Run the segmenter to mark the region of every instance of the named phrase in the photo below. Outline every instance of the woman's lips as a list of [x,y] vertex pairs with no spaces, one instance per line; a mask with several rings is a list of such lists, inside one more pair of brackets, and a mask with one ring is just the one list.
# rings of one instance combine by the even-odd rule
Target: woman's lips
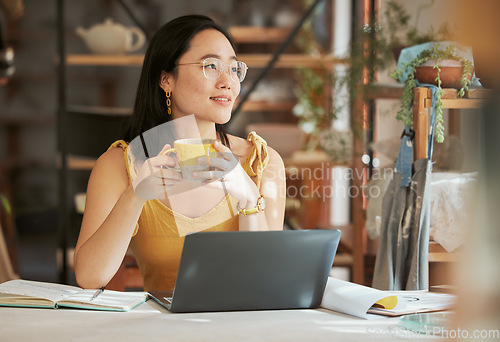
[[223,105],[228,105],[232,102],[231,101],[229,98],[225,97],[210,97],[210,99],[218,104]]

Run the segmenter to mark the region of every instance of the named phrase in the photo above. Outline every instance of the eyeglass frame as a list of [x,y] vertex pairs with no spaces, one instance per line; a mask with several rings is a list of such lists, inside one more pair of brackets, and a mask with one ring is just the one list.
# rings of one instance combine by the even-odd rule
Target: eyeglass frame
[[218,61],[222,64],[222,67],[217,78],[209,78],[206,73],[204,67],[203,69],[203,73],[206,79],[217,79],[221,76],[224,71],[225,67],[230,67],[233,62],[242,63],[244,66],[245,74],[242,80],[236,79],[238,80],[235,80],[230,72],[228,73],[231,79],[234,81],[241,83],[245,79],[248,68],[249,69],[247,64],[245,62],[237,60],[234,60],[228,64],[223,63],[219,58],[213,57],[208,57],[203,60],[199,62],[185,63],[180,63],[176,64],[177,66],[186,65],[199,65],[199,64],[203,65],[206,61],[210,59],[214,59]]

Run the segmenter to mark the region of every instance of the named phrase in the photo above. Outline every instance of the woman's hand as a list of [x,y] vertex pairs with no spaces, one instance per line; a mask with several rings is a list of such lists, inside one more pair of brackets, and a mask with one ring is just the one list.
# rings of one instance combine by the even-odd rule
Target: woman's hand
[[193,173],[193,177],[202,180],[204,185],[217,189],[221,189],[230,194],[233,198],[237,199],[240,207],[243,208],[249,203],[254,206],[260,195],[259,190],[240,164],[238,157],[233,154],[230,149],[218,141],[215,141],[213,145],[218,152],[220,157],[216,158],[210,157],[202,157],[198,158],[198,164],[210,166],[210,170],[204,171],[198,171]]
[[167,197],[167,192],[173,188],[183,179],[181,174],[178,170],[173,168],[176,166],[176,160],[167,155],[162,155],[165,151],[171,148],[170,144],[166,144],[157,156],[147,159],[141,167],[136,178],[135,179],[132,184],[136,195],[144,200],[148,200]]

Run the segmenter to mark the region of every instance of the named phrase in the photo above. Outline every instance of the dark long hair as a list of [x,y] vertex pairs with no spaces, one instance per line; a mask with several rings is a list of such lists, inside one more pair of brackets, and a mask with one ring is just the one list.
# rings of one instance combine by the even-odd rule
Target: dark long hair
[[[196,34],[207,29],[214,29],[220,32],[227,38],[234,49],[234,43],[226,30],[208,17],[200,15],[187,15],[175,19],[162,26],[153,36],[146,52],[137,90],[134,106],[124,138],[129,142],[144,132],[152,128],[171,120],[171,116],[167,113],[165,93],[160,87],[161,72],[174,73],[178,61],[183,54],[189,49],[191,40]],[[229,147],[229,141],[222,125],[216,123],[216,130],[223,144]]]

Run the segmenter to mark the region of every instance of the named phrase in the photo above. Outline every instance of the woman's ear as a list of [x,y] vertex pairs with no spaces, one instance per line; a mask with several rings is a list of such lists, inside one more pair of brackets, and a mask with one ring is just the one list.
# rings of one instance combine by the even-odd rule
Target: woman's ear
[[160,86],[165,92],[170,91],[171,91],[170,80],[171,75],[167,73],[164,71],[161,72],[160,81]]

